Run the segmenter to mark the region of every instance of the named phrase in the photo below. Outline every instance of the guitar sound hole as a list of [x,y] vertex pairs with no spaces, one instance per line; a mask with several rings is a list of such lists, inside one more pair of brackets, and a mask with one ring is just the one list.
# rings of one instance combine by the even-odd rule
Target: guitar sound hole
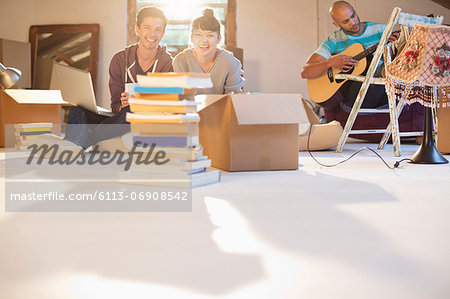
[[[352,74],[353,70],[354,72],[354,67],[351,68],[345,71],[341,71],[340,74]],[[337,83],[340,83],[346,80],[344,79],[335,79],[336,84]]]

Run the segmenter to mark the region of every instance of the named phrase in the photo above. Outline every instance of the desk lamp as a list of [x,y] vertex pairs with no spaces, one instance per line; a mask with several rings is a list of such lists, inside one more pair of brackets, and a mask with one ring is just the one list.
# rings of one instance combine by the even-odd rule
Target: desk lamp
[[0,62],[0,89],[6,89],[12,87],[19,80],[21,75],[21,71],[15,68],[6,67],[2,64]]

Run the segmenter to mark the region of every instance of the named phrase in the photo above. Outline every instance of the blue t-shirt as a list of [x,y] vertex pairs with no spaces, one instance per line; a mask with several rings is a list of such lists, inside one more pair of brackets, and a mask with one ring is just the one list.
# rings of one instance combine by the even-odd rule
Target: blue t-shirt
[[365,49],[378,43],[381,38],[385,28],[385,24],[382,24],[370,22],[365,22],[366,26],[364,32],[359,35],[353,35],[345,33],[341,28],[338,29],[325,40],[314,53],[321,55],[327,59],[334,55],[338,54],[342,52],[346,49],[353,44],[358,43],[362,44],[363,48]]

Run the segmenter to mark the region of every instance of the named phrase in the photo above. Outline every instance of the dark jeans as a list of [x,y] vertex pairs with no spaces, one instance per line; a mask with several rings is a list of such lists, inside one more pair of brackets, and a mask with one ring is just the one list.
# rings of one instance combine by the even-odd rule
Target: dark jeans
[[[376,108],[384,105],[388,103],[388,100],[384,85],[377,85],[371,84],[369,87],[361,107],[364,108]],[[344,102],[347,106],[352,107],[355,101],[362,84],[362,82],[351,81],[350,85],[348,88],[346,97]]]
[[92,145],[104,140],[124,135],[131,130],[128,122],[126,122],[126,113],[130,111],[128,107],[123,108],[121,111],[110,117],[110,116],[101,115],[90,111],[78,106],[75,106],[70,109],[68,117],[68,123],[66,128],[65,139],[83,147],[85,149]]
[[[362,82],[347,80],[340,88],[332,97],[321,105],[326,109],[333,109],[342,103],[351,108],[355,101],[362,84]],[[384,105],[388,103],[388,100],[384,85],[380,85],[370,84],[367,92],[362,104],[361,108],[376,108]],[[375,70],[374,77],[380,77],[383,69],[383,65],[379,65]],[[372,58],[367,58],[367,65],[369,66]],[[360,75],[365,76],[367,69]]]

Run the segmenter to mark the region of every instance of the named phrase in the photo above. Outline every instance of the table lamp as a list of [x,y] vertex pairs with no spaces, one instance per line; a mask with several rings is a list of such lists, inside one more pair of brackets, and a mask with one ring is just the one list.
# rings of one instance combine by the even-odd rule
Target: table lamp
[[21,71],[15,68],[7,67],[0,63],[0,89],[6,89],[12,87],[19,80],[21,75]]
[[448,160],[443,157],[436,148],[432,134],[432,109],[436,110],[439,105],[450,107],[450,99],[441,97],[439,99],[439,88],[446,86],[450,86],[450,26],[438,25],[415,25],[412,31],[409,39],[402,51],[390,64],[386,66],[386,90],[391,97],[409,104],[415,102],[419,102],[423,105],[425,110],[424,121],[424,133],[421,146],[418,150],[411,158],[413,163],[430,164],[439,164],[448,163]]

